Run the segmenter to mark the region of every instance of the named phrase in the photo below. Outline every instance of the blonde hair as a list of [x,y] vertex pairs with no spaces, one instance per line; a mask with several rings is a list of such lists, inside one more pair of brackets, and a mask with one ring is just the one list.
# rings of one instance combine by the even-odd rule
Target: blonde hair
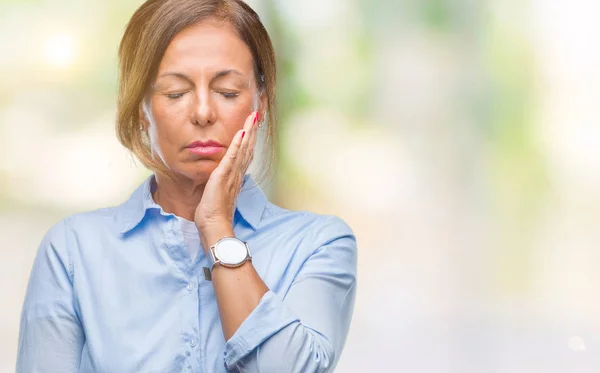
[[187,27],[207,19],[215,19],[226,22],[232,26],[250,50],[254,63],[255,76],[257,87],[266,98],[266,145],[262,176],[267,176],[274,164],[277,140],[276,63],[272,42],[258,15],[247,4],[240,0],[148,0],[138,8],[127,25],[119,47],[119,80],[116,129],[118,141],[137,157],[144,166],[154,172],[173,179],[172,173],[162,161],[155,159],[147,142],[143,140],[140,125],[139,109],[157,73],[159,65],[167,47],[176,34]]

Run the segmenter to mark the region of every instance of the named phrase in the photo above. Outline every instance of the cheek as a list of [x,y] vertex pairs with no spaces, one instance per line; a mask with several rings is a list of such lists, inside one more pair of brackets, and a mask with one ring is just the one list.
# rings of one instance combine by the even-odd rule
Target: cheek
[[226,101],[222,101],[219,103],[218,116],[218,120],[227,132],[233,137],[237,131],[243,128],[245,121],[251,112],[252,109],[251,100],[239,98],[240,99],[230,102]]
[[185,109],[181,104],[175,105],[172,103],[159,99],[154,99],[152,102],[152,118],[153,120],[151,125],[155,127],[154,129],[159,136],[158,136],[161,142],[171,142],[172,138],[178,131],[186,117],[185,114]]
[[172,127],[181,121],[185,116],[185,105],[183,101],[175,103],[166,101],[160,98],[155,98],[152,103],[152,112],[154,120],[156,125],[161,128],[170,126]]

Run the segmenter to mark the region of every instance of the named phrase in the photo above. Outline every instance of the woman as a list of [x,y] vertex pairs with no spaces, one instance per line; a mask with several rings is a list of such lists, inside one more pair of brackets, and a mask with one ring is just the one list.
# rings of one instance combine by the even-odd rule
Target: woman
[[246,171],[251,161],[259,127],[271,141],[275,132],[275,58],[269,37],[255,12],[240,0],[149,0],[134,13],[120,44],[120,77],[117,132],[120,141],[154,172],[122,205],[71,215],[50,229],[43,239],[33,266],[22,312],[17,372],[264,372],[331,372],[340,356],[347,335],[355,297],[357,244],[350,228],[338,217],[288,211],[271,204]]

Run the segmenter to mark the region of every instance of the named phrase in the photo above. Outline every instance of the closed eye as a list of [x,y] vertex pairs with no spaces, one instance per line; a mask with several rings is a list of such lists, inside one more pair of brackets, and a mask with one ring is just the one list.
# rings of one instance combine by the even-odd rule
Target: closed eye
[[230,99],[235,98],[239,96],[239,93],[237,92],[224,92],[222,91],[217,93],[221,94],[224,97],[228,99]]
[[178,99],[182,97],[185,93],[185,92],[181,93],[178,93],[166,94],[167,97],[172,100]]

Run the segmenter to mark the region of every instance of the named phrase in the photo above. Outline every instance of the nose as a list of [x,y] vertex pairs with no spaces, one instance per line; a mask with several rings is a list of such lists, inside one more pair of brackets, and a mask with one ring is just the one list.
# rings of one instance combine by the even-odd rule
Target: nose
[[216,112],[214,109],[209,89],[198,89],[196,93],[195,98],[193,105],[192,116],[192,123],[202,126],[210,125],[215,123],[216,119]]

